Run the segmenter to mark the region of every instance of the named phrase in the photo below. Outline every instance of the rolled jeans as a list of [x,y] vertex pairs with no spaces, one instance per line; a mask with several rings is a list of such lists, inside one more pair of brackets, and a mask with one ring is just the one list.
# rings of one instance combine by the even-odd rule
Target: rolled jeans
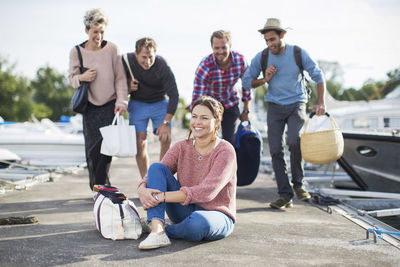
[[272,162],[272,166],[274,171],[280,197],[287,199],[292,199],[294,195],[292,187],[289,182],[287,166],[284,156],[284,148],[285,144],[284,133],[286,123],[287,125],[287,139],[290,155],[290,159],[293,188],[296,189],[302,187],[302,182],[304,175],[304,170],[303,166],[304,162],[301,155],[300,144],[300,131],[304,124],[306,116],[305,110],[306,108],[306,104],[300,102],[287,105],[280,105],[269,102],[267,112],[268,138],[269,145]]
[[[209,241],[221,239],[231,234],[234,228],[233,220],[228,216],[220,211],[212,210],[206,210],[196,204],[183,205],[179,203],[162,203],[147,210],[147,220],[159,219],[165,222],[165,210],[169,218],[174,224],[165,227],[165,231],[168,237],[175,239],[183,239],[191,241],[209,240]],[[161,163],[154,163],[149,167],[147,182],[147,188],[157,189],[163,192],[180,190],[181,186],[174,176],[166,166]]]

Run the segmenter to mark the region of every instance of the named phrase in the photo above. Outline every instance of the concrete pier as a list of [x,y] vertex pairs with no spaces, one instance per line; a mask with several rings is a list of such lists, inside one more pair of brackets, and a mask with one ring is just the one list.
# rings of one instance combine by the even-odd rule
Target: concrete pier
[[[237,222],[233,233],[225,239],[213,242],[190,242],[179,240],[172,240],[172,246],[149,251],[140,251],[137,244],[147,236],[143,235],[139,240],[112,241],[104,239],[96,229],[94,222],[92,193],[89,189],[87,170],[83,169],[78,175],[66,175],[53,181],[36,185],[24,191],[13,191],[0,196],[0,218],[11,217],[35,216],[39,222],[35,224],[0,226],[0,266],[400,266],[400,250],[382,240],[374,243],[372,238],[366,240],[366,230],[337,213],[330,214],[308,203],[294,200],[294,207],[283,211],[270,209],[268,204],[278,197],[275,183],[271,175],[260,173],[253,185],[237,188]],[[136,187],[140,178],[135,158],[114,159],[111,168],[111,183],[128,196],[137,206],[141,216],[146,216],[137,197]],[[158,160],[159,142],[152,140],[149,144],[149,150],[152,163]],[[180,131],[173,135],[174,141],[185,137]]]

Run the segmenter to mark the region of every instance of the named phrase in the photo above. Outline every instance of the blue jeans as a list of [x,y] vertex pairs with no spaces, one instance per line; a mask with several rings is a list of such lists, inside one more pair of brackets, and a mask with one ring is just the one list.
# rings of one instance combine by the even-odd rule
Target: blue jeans
[[287,125],[287,143],[289,147],[293,188],[296,189],[302,187],[302,181],[304,176],[303,161],[300,148],[300,131],[305,121],[306,115],[306,103],[296,103],[288,105],[280,105],[269,102],[267,112],[268,138],[270,153],[272,160],[272,164],[278,188],[278,194],[285,199],[292,199],[294,195],[292,187],[289,182],[287,167],[284,155],[284,147],[285,143],[284,134],[285,125]]
[[[209,241],[221,239],[231,234],[234,228],[233,220],[228,216],[220,211],[206,210],[199,206],[194,204],[190,204],[186,206],[182,205],[179,203],[161,203],[157,206],[147,210],[147,218],[149,221],[155,218],[165,221],[164,215],[166,210],[169,219],[175,224],[165,227],[166,234],[171,238],[178,239],[184,239],[192,241],[211,240]],[[154,163],[149,167],[147,182],[147,188],[157,189],[163,192],[170,191],[175,191],[179,190],[181,186],[173,175],[166,166],[160,163]]]

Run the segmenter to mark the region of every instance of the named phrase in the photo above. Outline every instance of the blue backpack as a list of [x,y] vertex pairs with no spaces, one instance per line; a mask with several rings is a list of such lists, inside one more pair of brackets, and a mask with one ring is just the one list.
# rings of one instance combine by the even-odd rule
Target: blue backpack
[[262,151],[262,139],[259,132],[248,121],[248,125],[243,125],[246,123],[242,122],[239,126],[236,135],[235,149],[236,153],[237,163],[237,186],[243,186],[250,185],[256,179],[259,169]]

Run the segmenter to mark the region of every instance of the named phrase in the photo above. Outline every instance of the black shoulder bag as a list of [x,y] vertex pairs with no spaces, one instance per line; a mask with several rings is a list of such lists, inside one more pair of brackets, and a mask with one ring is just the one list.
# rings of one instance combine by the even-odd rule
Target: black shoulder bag
[[[88,102],[88,92],[90,84],[89,82],[82,82],[81,80],[80,84],[81,84],[75,91],[73,96],[71,100],[71,106],[73,111],[81,114],[85,113]],[[80,70],[81,74],[85,72],[88,68],[83,67],[83,64],[81,52],[78,45],[76,47],[77,50],[80,63]]]

